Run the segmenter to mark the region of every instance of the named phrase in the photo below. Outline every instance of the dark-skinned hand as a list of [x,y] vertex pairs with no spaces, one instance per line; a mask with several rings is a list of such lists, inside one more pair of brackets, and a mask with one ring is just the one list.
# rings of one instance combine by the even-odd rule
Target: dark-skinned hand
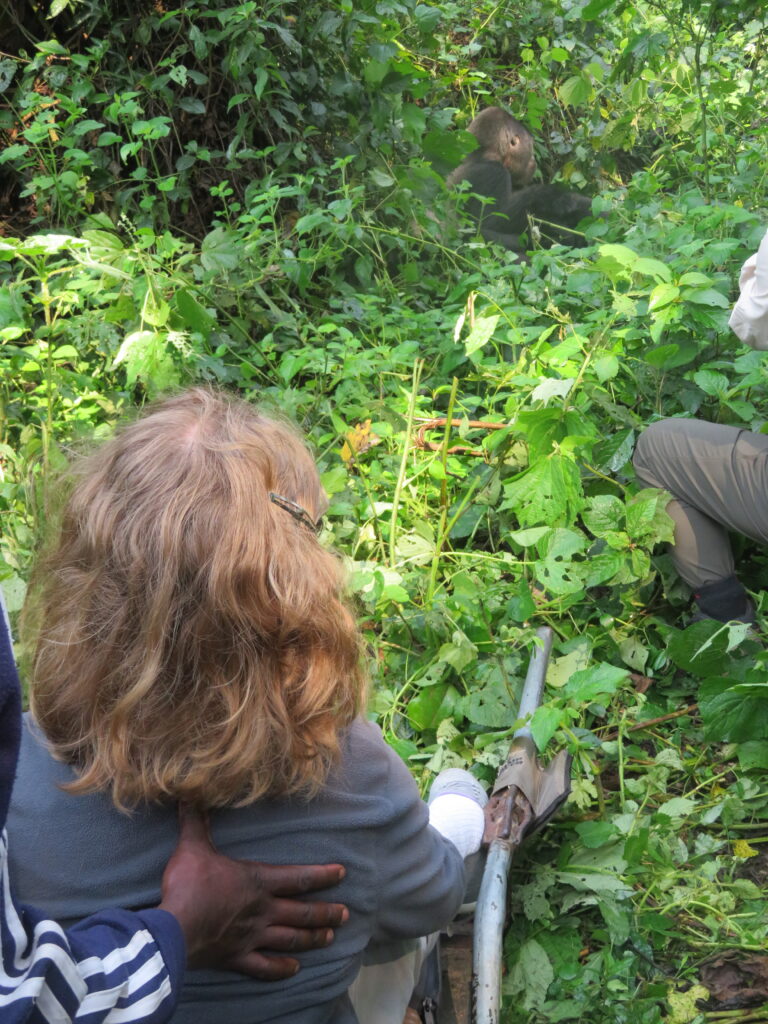
[[190,968],[215,967],[233,970],[263,980],[280,980],[294,975],[300,964],[294,957],[271,955],[276,952],[297,952],[329,945],[333,941],[334,929],[348,920],[348,910],[341,904],[301,901],[292,897],[339,884],[346,871],[339,864],[307,866],[274,866],[258,862],[233,860],[217,852],[211,840],[207,815],[186,805],[180,805],[180,840],[166,867],[162,881],[162,901],[159,907],[172,913],[180,923],[187,945],[187,963]]

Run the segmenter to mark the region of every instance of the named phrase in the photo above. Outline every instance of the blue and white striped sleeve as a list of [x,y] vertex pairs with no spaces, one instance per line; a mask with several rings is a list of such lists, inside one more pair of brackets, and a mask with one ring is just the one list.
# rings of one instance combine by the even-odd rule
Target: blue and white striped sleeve
[[7,838],[4,831],[0,840],[1,881],[0,906],[0,1018],[4,1024],[134,1024],[164,1024],[174,1011],[185,960],[183,936],[176,919],[165,911],[153,910],[137,913],[114,909],[90,917],[67,931],[33,909],[15,905],[11,897],[7,868]]

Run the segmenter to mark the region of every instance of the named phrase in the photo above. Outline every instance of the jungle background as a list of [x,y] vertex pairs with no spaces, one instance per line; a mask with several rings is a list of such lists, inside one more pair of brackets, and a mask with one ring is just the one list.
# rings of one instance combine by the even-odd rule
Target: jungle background
[[[757,248],[768,214],[767,14],[752,0],[301,0],[185,0],[58,0],[8,4],[0,16],[0,575],[13,614],[19,612],[34,551],[45,534],[55,475],[69,451],[108,431],[121,414],[190,381],[230,387],[294,418],[310,436],[331,502],[324,539],[344,556],[371,654],[371,712],[424,787],[439,767],[465,765],[489,783],[507,751],[534,629],[546,623],[556,632],[545,703],[532,722],[539,748],[574,753],[574,793],[560,815],[515,861],[504,987],[507,1024],[577,1021],[605,1024],[768,1021],[766,878],[768,871],[768,653],[744,625],[684,624],[690,596],[670,568],[664,495],[635,485],[630,458],[638,432],[658,415],[691,415],[764,431],[768,412],[766,356],[743,348],[726,327],[742,261]],[[525,266],[476,237],[442,179],[474,145],[465,128],[479,108],[502,104],[535,132],[540,176],[593,195],[596,219],[581,249],[535,249]],[[764,624],[768,609],[766,552],[741,540],[738,564]]]

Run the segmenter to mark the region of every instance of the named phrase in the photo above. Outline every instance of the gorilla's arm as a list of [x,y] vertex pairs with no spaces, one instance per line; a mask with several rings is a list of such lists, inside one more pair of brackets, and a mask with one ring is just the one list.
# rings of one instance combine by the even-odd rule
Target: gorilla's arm
[[513,201],[514,194],[509,173],[500,162],[479,158],[467,161],[460,179],[468,182],[472,192],[490,201],[483,202],[474,196],[469,197],[466,208],[477,224],[485,241],[495,242],[514,252],[521,253],[523,249],[519,235],[520,229],[512,227],[508,213]]

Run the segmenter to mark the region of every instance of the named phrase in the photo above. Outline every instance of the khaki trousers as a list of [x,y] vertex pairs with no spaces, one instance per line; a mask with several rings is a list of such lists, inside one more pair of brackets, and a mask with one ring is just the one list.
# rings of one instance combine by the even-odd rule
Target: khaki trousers
[[734,575],[734,562],[728,535],[730,529],[768,545],[768,435],[693,419],[666,419],[650,425],[639,438],[633,460],[638,479],[645,486],[663,488],[674,496],[666,509],[675,522],[675,541],[671,552],[678,574],[695,590]]

